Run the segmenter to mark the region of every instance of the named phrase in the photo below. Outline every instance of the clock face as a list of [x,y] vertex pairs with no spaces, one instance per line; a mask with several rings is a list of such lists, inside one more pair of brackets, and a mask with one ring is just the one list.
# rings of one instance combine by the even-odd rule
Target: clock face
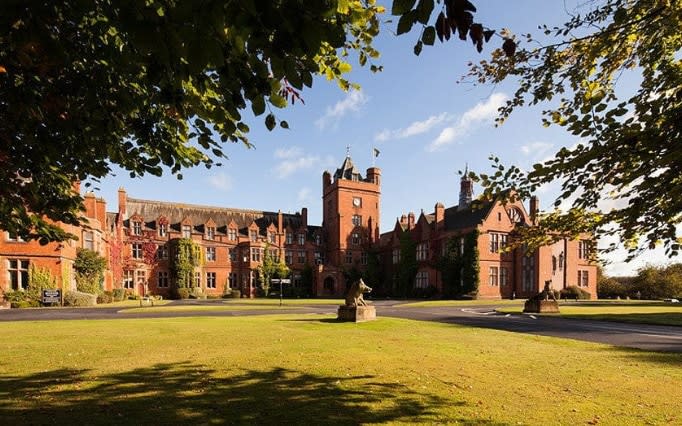
[[356,207],[360,207],[361,205],[361,199],[359,198],[353,198],[353,205]]
[[517,223],[522,222],[523,218],[521,213],[515,208],[509,208],[508,210],[508,214],[512,222],[513,223]]

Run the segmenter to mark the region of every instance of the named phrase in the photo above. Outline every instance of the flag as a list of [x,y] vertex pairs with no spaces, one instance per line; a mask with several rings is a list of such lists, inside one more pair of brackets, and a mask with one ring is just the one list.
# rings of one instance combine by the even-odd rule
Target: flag
[[379,156],[380,152],[377,148],[373,148],[374,156],[375,158]]

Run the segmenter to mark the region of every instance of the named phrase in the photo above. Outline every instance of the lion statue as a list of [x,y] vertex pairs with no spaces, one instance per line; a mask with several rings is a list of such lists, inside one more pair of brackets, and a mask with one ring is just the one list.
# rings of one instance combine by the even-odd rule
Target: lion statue
[[363,293],[368,293],[372,291],[372,288],[366,285],[361,278],[353,283],[350,287],[346,297],[345,302],[346,306],[351,307],[363,306],[367,306],[367,304],[364,300]]

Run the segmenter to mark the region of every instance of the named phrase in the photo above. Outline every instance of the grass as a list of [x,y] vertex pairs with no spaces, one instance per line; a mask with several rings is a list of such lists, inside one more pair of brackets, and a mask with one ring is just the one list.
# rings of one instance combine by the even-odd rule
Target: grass
[[[647,302],[639,301],[593,301],[565,302],[561,301],[560,306],[560,316],[567,318],[612,321],[649,324],[682,326],[682,305],[651,301]],[[501,312],[514,313],[521,313],[524,308],[520,307],[506,307],[497,310]]]
[[[106,304],[99,304],[94,307],[101,308],[114,308],[118,307],[122,308],[133,307],[140,307],[140,300],[123,300],[125,301],[114,302]],[[154,300],[154,306],[162,306],[167,304],[171,302],[171,300]],[[146,306],[150,302],[143,302]]]
[[254,304],[240,305],[231,305],[218,304],[214,305],[184,305],[144,307],[140,307],[128,309],[124,309],[118,312],[123,314],[130,313],[147,313],[170,312],[208,312],[231,311],[241,311],[246,310],[250,311],[255,310],[277,310],[281,309],[286,310],[291,310],[300,309],[303,307],[297,306],[289,306],[285,305],[281,307],[277,305],[258,305]]
[[316,315],[281,315],[252,317],[202,317],[134,320],[107,320],[3,323],[3,337],[0,342],[0,416],[5,424],[329,424],[391,423],[538,424],[673,424],[682,422],[682,354],[657,353],[617,348],[599,344],[434,323],[385,318],[364,324],[338,323],[332,317]]
[[413,301],[407,301],[403,304],[397,306],[409,308],[412,307],[417,307],[421,308],[426,307],[456,307],[479,306],[499,306],[514,305],[523,306],[524,300],[517,299],[513,300],[504,299],[502,300],[482,300],[444,300],[422,301],[415,302]]
[[[290,299],[285,298],[281,301],[285,305],[337,305],[346,303],[344,299]],[[224,300],[224,303],[231,304],[260,305],[279,306],[280,300],[277,298],[261,298],[249,299],[243,298],[241,299],[228,299]]]

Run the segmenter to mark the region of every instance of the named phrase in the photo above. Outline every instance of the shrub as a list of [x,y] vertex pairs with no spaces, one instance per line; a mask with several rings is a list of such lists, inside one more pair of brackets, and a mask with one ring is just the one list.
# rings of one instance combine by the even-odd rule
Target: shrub
[[22,291],[15,290],[11,290],[9,291],[5,291],[3,295],[4,299],[12,304],[24,301],[25,297],[25,293]]
[[191,289],[191,291],[189,297],[193,299],[206,299],[206,296],[201,288],[197,287],[195,287]]
[[113,292],[105,291],[104,292],[98,295],[97,296],[97,303],[100,304],[105,304],[112,303],[114,300]]
[[39,307],[40,303],[34,300],[22,300],[15,302],[11,302],[11,307],[14,308],[22,308]]
[[229,292],[226,292],[223,296],[223,298],[239,298],[241,297],[241,293],[240,290],[234,289]]
[[560,298],[564,299],[587,300],[591,297],[590,293],[576,286],[569,286],[560,291]]
[[118,289],[114,289],[112,293],[114,302],[115,301],[123,301],[126,297],[126,293],[125,289],[121,288],[116,288]]
[[177,297],[180,299],[189,299],[190,295],[190,292],[188,288],[181,288],[177,289]]
[[614,298],[626,298],[627,294],[627,288],[622,283],[615,279],[611,278],[603,278],[597,282],[597,290],[598,298],[607,298],[605,299]]
[[76,291],[70,291],[65,293],[64,298],[64,306],[95,306],[97,302],[97,295],[93,294]]

